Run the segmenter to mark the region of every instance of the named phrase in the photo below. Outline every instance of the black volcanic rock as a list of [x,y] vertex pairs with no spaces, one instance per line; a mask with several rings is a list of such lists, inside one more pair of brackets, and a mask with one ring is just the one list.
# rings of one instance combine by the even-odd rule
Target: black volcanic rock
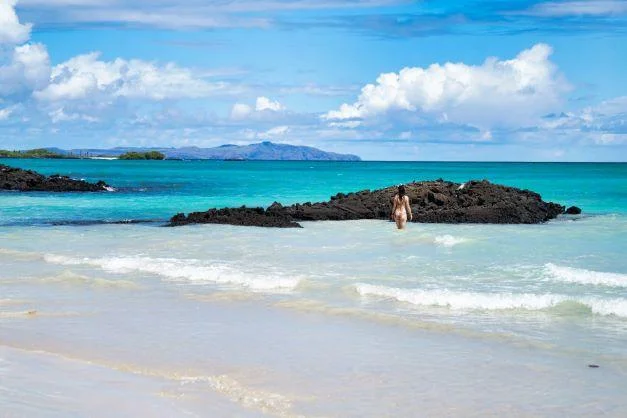
[[571,206],[563,213],[571,215],[576,215],[581,214],[582,210],[578,207],[576,206]]
[[194,212],[186,216],[181,213],[176,215],[170,219],[169,226],[179,226],[193,223],[214,224],[228,224],[242,226],[276,227],[283,228],[300,228],[299,224],[291,220],[288,216],[281,214],[266,211],[262,208],[248,208],[243,206],[239,208],[211,209],[205,212]]
[[0,190],[31,191],[66,192],[87,192],[106,191],[109,186],[104,182],[91,183],[81,180],[72,179],[66,176],[54,175],[47,177],[33,171],[16,168],[0,164]]
[[[532,224],[545,222],[556,217],[564,212],[564,206],[557,204],[543,201],[539,194],[526,190],[494,184],[487,181],[471,181],[461,184],[439,180],[405,184],[412,209],[414,222],[433,223],[482,223],[505,224]],[[218,223],[257,226],[292,226],[297,221],[380,219],[389,219],[391,210],[391,201],[397,189],[395,186],[373,191],[365,190],[354,193],[339,193],[326,202],[298,204],[285,207],[276,202],[265,210],[260,208],[212,209],[207,212],[199,212],[188,215],[179,214],[171,219],[170,224],[174,226],[196,223]]]

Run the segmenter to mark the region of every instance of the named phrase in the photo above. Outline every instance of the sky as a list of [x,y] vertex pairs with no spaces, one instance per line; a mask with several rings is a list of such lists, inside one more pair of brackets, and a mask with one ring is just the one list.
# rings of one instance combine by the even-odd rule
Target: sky
[[441,0],[138,0],[0,0],[0,149],[27,149],[39,147],[81,148],[213,146],[267,141],[317,147],[329,151],[356,154],[367,160],[549,161],[627,161],[627,0],[483,0],[463,1]]

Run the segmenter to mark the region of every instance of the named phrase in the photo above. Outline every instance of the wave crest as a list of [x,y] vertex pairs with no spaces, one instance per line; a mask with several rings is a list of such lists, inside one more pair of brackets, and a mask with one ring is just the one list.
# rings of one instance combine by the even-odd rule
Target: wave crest
[[583,269],[569,267],[559,266],[552,263],[548,263],[544,266],[547,276],[555,280],[572,283],[599,285],[604,285],[616,287],[627,287],[627,274],[623,274],[607,272],[600,272]]
[[580,298],[557,294],[503,293],[458,292],[446,290],[436,290],[404,289],[365,284],[356,284],[355,289],[361,297],[375,297],[386,298],[415,305],[424,306],[442,307],[454,310],[466,311],[479,310],[491,311],[506,310],[525,310],[534,311],[558,308],[568,303],[581,305],[595,314],[606,315],[613,315],[627,318],[627,299],[606,299],[587,297]]
[[136,257],[77,258],[48,254],[43,257],[49,263],[65,265],[88,265],[98,267],[106,271],[119,274],[138,272],[154,274],[169,280],[179,281],[179,280],[195,282],[210,282],[220,284],[229,284],[241,286],[252,290],[261,291],[294,290],[299,284],[301,279],[295,277],[269,276],[244,272],[226,265],[214,264],[207,263],[200,260],[188,259]]

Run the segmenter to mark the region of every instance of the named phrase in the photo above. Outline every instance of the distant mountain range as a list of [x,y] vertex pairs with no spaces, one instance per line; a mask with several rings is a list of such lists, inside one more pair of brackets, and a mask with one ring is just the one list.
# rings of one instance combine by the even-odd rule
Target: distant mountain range
[[297,146],[285,144],[278,144],[267,141],[259,143],[241,146],[229,144],[211,148],[188,147],[176,148],[165,148],[151,147],[147,148],[129,147],[118,147],[110,149],[77,149],[67,150],[56,148],[46,148],[50,151],[62,154],[68,154],[92,157],[116,157],[127,152],[138,152],[157,151],[165,154],[167,159],[202,160],[288,160],[315,161],[361,161],[360,157],[355,155],[326,152],[316,148],[304,146]]

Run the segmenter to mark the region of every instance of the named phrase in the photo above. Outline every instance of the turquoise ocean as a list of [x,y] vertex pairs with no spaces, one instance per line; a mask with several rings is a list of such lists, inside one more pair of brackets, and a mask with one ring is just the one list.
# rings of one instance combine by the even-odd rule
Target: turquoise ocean
[[[216,416],[356,416],[627,416],[627,164],[557,163],[166,161],[65,160],[0,160],[4,164],[94,181],[106,180],[116,191],[101,193],[34,193],[0,192],[0,416]],[[439,178],[459,182],[480,179],[536,191],[546,200],[583,208],[582,216],[564,216],[542,225],[467,225],[411,224],[402,232],[387,221],[305,222],[302,229],[268,229],[205,224],[166,229],[163,224],[171,215],[216,207],[322,201],[337,193]],[[110,223],[131,220],[152,221],[138,224]]]

